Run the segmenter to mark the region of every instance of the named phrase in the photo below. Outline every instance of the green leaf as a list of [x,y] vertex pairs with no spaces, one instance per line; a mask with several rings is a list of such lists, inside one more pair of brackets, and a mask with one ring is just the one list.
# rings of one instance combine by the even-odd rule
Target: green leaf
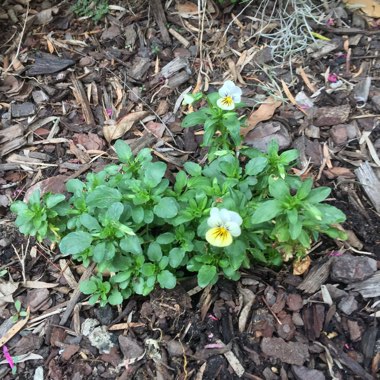
[[122,198],[122,196],[118,189],[108,187],[104,185],[97,186],[92,192],[90,192],[86,198],[86,202],[89,207],[108,208],[114,203],[119,202]]
[[161,288],[167,289],[171,289],[175,288],[176,284],[176,278],[171,272],[167,270],[164,270],[158,274],[157,279],[159,283]]
[[97,281],[94,279],[88,279],[90,280],[85,280],[80,282],[80,291],[84,294],[88,295],[92,294],[96,292],[98,288],[97,285]]
[[302,184],[298,190],[297,193],[297,198],[302,200],[306,198],[307,198],[311,191],[313,183],[313,180],[310,178],[302,182]]
[[174,190],[177,194],[181,193],[182,191],[185,187],[187,183],[187,176],[185,172],[181,170],[181,171],[178,172],[175,179]]
[[155,265],[151,263],[144,263],[142,267],[141,268],[141,273],[145,276],[147,277],[152,276],[155,274],[156,269],[156,265]]
[[167,256],[163,256],[160,261],[159,264],[159,269],[162,270],[163,270],[168,266],[169,262],[169,257]]
[[70,254],[74,255],[80,253],[89,248],[92,242],[92,237],[89,233],[82,231],[75,231],[77,232],[72,232],[65,236],[61,241],[59,245],[60,250],[64,254]]
[[142,206],[133,206],[131,211],[131,215],[133,220],[136,224],[139,224],[143,222],[144,218],[144,210]]
[[158,236],[156,240],[159,244],[168,244],[172,243],[175,239],[175,235],[174,234],[170,232],[166,232]]
[[306,199],[309,203],[317,203],[321,202],[327,198],[330,194],[331,192],[331,188],[325,187],[318,187],[320,188],[316,188],[312,189]]
[[298,222],[298,213],[296,209],[290,209],[292,210],[287,210],[287,216],[290,224],[294,224]]
[[122,296],[121,292],[115,289],[114,289],[108,297],[108,301],[110,305],[114,305],[113,306],[122,304],[123,300],[123,296]]
[[80,215],[79,221],[85,228],[92,232],[99,231],[101,228],[96,218],[95,218],[89,214],[85,213],[85,214]]
[[112,277],[112,281],[115,283],[121,283],[126,281],[130,279],[131,275],[131,271],[124,271],[116,274]]
[[151,188],[153,188],[157,186],[161,181],[165,174],[165,173],[167,166],[165,163],[161,162],[150,162],[144,165],[144,183]]
[[245,174],[250,176],[254,176],[262,172],[266,167],[268,163],[268,159],[265,157],[255,157],[248,162],[245,168]]
[[154,262],[158,262],[160,261],[162,257],[162,253],[161,246],[156,242],[151,242],[147,250],[147,255],[150,260]]
[[198,273],[197,277],[198,281],[198,285],[203,288],[210,284],[214,282],[217,275],[217,269],[215,266],[211,265],[202,265]]
[[251,223],[255,224],[259,224],[270,220],[276,217],[282,211],[281,202],[278,200],[269,200],[260,204],[258,208],[256,209],[251,218]]
[[101,263],[104,259],[106,254],[106,243],[104,242],[100,242],[94,247],[92,251],[93,253],[93,261],[97,263]]
[[335,207],[327,204],[318,204],[320,205],[316,205],[316,206],[321,213],[322,214],[322,218],[321,223],[326,224],[331,224],[342,223],[346,220],[346,216],[345,215],[342,211]]
[[[21,201],[16,201],[11,204],[10,209],[13,213],[20,214],[24,213],[28,209],[28,205],[25,202]],[[31,219],[30,217],[29,221]],[[33,218],[33,215],[32,216]]]
[[181,124],[182,127],[185,128],[191,127],[202,124],[207,120],[207,116],[205,111],[203,108],[202,110],[188,114],[183,120]]
[[297,159],[299,155],[297,150],[293,149],[294,150],[289,150],[284,152],[280,155],[281,163],[286,164],[288,164]]
[[155,206],[153,210],[155,214],[156,215],[162,218],[167,218],[167,219],[175,217],[178,213],[178,205],[175,199],[171,197],[165,197],[160,199],[159,203]]
[[45,200],[47,208],[52,208],[61,202],[65,200],[65,196],[62,194],[48,194],[45,198]]
[[289,230],[290,236],[292,240],[296,240],[298,238],[302,231],[302,226],[303,228],[302,222],[299,220],[298,219],[295,223],[291,223],[289,227]]
[[136,236],[127,236],[121,240],[120,243],[120,247],[124,252],[133,254],[138,255],[142,254],[142,249],[140,241],[138,237]]
[[124,207],[122,203],[120,202],[116,202],[112,204],[111,204],[106,213],[106,217],[111,220],[118,221],[124,210]]
[[218,92],[213,92],[215,93],[210,93],[207,95],[207,99],[211,105],[215,107],[218,99],[220,98],[220,96]]
[[68,192],[73,193],[78,193],[82,192],[85,187],[85,184],[81,181],[77,179],[71,179],[66,182],[66,188]]
[[182,248],[174,248],[170,250],[169,255],[169,263],[172,268],[176,268],[179,267],[183,260],[185,256],[185,250]]
[[223,125],[227,130],[228,131],[233,142],[235,146],[239,146],[241,144],[240,125],[239,119],[234,115],[234,116],[227,118],[223,120]]
[[114,148],[120,161],[124,163],[128,163],[133,156],[132,151],[130,147],[125,141],[121,140],[117,140],[114,145]]
[[202,168],[199,164],[189,161],[184,164],[184,168],[188,174],[194,177],[200,176],[202,173]]
[[283,199],[290,195],[289,191],[289,187],[283,179],[279,178],[269,177],[268,181],[269,185],[269,191],[272,197],[273,197],[278,200],[285,200]]

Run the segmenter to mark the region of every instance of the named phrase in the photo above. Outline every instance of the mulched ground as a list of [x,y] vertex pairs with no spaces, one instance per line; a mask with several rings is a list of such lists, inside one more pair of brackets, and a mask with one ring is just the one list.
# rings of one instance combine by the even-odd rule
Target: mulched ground
[[[379,377],[380,339],[377,324],[380,294],[379,250],[380,234],[379,166],[380,132],[378,125],[380,108],[379,59],[380,32],[377,21],[328,2],[320,25],[313,25],[313,31],[331,39],[311,44],[301,57],[293,57],[292,71],[287,64],[275,65],[269,47],[270,37],[261,37],[257,12],[262,2],[222,5],[210,0],[203,9],[202,2],[143,0],[113,2],[108,16],[97,24],[88,19],[78,19],[69,8],[75,1],[52,2],[7,0],[0,11],[0,55],[2,66],[0,81],[0,343],[3,347],[0,377],[6,379],[238,379],[273,380],[374,379]],[[122,136],[136,151],[151,146],[157,159],[165,160],[174,174],[188,159],[201,163],[205,153],[200,147],[202,132],[199,128],[183,130],[179,124],[187,110],[180,106],[181,95],[201,84],[208,91],[217,90],[227,78],[242,86],[248,113],[254,112],[251,120],[261,120],[245,139],[247,144],[259,147],[275,137],[284,149],[293,145],[300,150],[300,166],[294,170],[304,176],[313,176],[315,184],[333,187],[332,203],[343,210],[349,218],[343,226],[350,234],[349,240],[343,243],[324,238],[312,249],[310,270],[300,276],[294,276],[290,265],[278,272],[257,266],[245,272],[238,283],[221,280],[213,288],[199,289],[191,278],[172,291],[157,290],[148,297],[132,297],[119,308],[89,306],[76,290],[83,273],[80,266],[61,256],[57,250],[22,237],[13,226],[9,205],[12,200],[26,198],[37,185],[44,191],[63,191],[64,182],[110,163],[113,156],[109,143]],[[277,95],[284,99],[271,118],[257,108],[267,97]],[[17,363],[17,373],[12,376],[4,346]],[[19,299],[24,311],[30,306],[29,317],[18,315],[14,304]],[[261,16],[268,21],[275,2],[268,2],[267,13]],[[279,25],[273,24],[266,32],[276,31]]]

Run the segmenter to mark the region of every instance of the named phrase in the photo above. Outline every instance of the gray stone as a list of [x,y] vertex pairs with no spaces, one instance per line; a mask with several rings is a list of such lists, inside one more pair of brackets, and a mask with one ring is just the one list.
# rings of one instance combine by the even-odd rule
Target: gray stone
[[48,101],[49,99],[49,98],[45,92],[41,90],[37,90],[32,92],[32,96],[35,103],[40,104]]
[[132,338],[121,335],[118,337],[119,341],[120,348],[124,356],[124,359],[134,359],[139,357],[144,353],[144,349],[139,345],[137,341]]
[[309,355],[308,346],[305,344],[297,342],[286,342],[280,338],[263,338],[261,345],[261,349],[263,353],[271,357],[277,358],[283,362],[290,364],[295,364],[301,366],[305,361],[309,359]]
[[11,106],[11,114],[13,118],[24,117],[30,116],[35,114],[35,108],[34,104],[30,102],[26,102],[26,103],[19,104],[13,103]]
[[106,326],[110,325],[112,321],[114,318],[114,313],[113,308],[108,305],[106,305],[106,306],[94,309],[94,313],[95,315],[102,325],[106,325]]
[[293,365],[292,367],[292,371],[294,375],[297,380],[325,380],[325,376],[324,375],[321,371],[313,369],[310,369],[306,367],[302,366],[297,366]]
[[339,303],[338,306],[339,309],[347,315],[351,315],[354,311],[358,309],[358,303],[353,295],[350,295],[343,298],[342,299]]
[[335,258],[332,265],[330,274],[332,280],[348,284],[364,280],[370,277],[377,269],[377,263],[374,259],[367,257],[361,257],[353,256],[350,254],[346,254]]

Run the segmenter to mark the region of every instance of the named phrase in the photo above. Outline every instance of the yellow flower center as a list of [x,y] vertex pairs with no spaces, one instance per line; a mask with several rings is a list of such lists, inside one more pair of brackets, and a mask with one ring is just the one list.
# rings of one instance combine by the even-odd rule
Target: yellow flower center
[[231,96],[227,95],[228,96],[223,97],[221,101],[222,104],[226,106],[230,106],[234,104],[234,102]]
[[232,242],[232,236],[231,234],[226,227],[222,226],[218,226],[220,227],[214,227],[207,231],[206,236],[206,240],[212,245],[218,247],[224,247],[229,246]]

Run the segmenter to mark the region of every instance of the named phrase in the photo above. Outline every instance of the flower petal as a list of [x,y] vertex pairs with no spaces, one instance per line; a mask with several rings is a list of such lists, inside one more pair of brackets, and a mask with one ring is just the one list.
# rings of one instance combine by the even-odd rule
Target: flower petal
[[230,214],[229,215],[230,221],[236,223],[239,227],[243,222],[243,221],[241,217],[238,213],[233,211],[229,211]]
[[220,215],[220,211],[218,208],[214,207],[210,209],[210,216],[207,221],[208,226],[211,227],[218,227],[222,225],[223,223],[223,221]]
[[234,101],[234,102],[239,103],[241,100],[242,91],[239,87],[235,86],[235,89],[230,94]]
[[207,241],[212,245],[218,247],[224,247],[228,246],[232,243],[233,239],[231,234],[226,228],[222,227],[214,227],[207,231],[206,236],[205,236]]
[[229,104],[226,102],[225,101],[226,96],[221,98],[217,100],[217,105],[220,109],[225,110],[232,110],[236,107],[235,106],[234,102],[233,102]]
[[234,238],[235,237],[240,236],[241,232],[240,226],[236,223],[231,221],[225,223],[225,226]]

